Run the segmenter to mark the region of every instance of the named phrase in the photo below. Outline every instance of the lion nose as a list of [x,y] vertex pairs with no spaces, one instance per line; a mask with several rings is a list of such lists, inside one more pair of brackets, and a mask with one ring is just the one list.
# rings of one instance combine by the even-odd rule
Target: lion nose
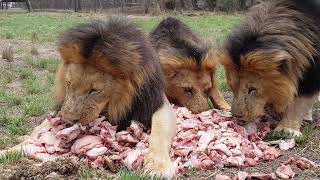
[[232,109],[231,108],[231,113],[233,117],[239,118],[243,118],[244,116],[242,113],[235,111]]
[[80,116],[73,115],[70,113],[68,113],[63,111],[61,112],[62,120],[68,123],[73,124],[78,123],[80,119]]

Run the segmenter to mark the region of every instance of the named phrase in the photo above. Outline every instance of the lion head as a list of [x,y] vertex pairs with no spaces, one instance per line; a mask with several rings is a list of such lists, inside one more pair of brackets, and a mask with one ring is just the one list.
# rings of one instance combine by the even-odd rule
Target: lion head
[[306,72],[310,70],[314,65],[315,57],[318,57],[317,46],[319,39],[317,23],[311,18],[298,8],[296,2],[287,0],[273,0],[264,2],[252,8],[241,25],[230,34],[228,38],[220,59],[226,70],[228,81],[234,94],[234,99],[232,105],[232,114],[248,121],[252,121],[264,113],[264,108],[267,104],[272,106],[277,112],[284,112],[297,96],[303,95],[306,82],[311,84],[309,89],[315,90],[316,81],[311,77],[307,77]]
[[169,74],[167,74],[166,77],[168,84],[166,91],[167,97],[174,103],[178,105],[183,105],[187,107],[191,111],[195,113],[199,113],[205,111],[209,109],[208,102],[208,94],[211,87],[212,87],[211,82],[211,71],[196,71],[185,69],[176,69],[179,71]]
[[58,49],[63,61],[62,65],[57,74],[56,88],[57,108],[59,109],[64,120],[73,123],[79,122],[83,124],[86,124],[96,119],[102,112],[112,124],[122,126],[122,123],[131,122],[132,118],[142,122],[149,127],[152,114],[162,103],[162,94],[164,91],[164,80],[160,65],[155,52],[146,37],[144,33],[128,22],[124,19],[111,19],[107,22],[98,22],[89,24],[85,24],[74,27],[62,34],[59,40]]
[[225,102],[214,81],[215,70],[216,62],[213,57],[214,52],[213,52],[211,43],[199,37],[195,34],[192,31],[186,24],[175,18],[169,17],[160,22],[160,23],[150,34],[153,44],[159,55],[161,66],[165,74],[167,85],[166,94],[169,100],[174,103],[183,106],[185,106],[194,113],[199,113],[209,109],[209,99],[216,101],[211,97],[215,96],[220,98],[216,104],[218,106],[222,105],[229,106]]
[[228,82],[233,92],[234,96],[232,104],[231,112],[233,116],[238,117],[246,121],[250,122],[255,120],[264,114],[265,105],[270,105],[278,112],[283,112],[286,108],[293,100],[297,93],[296,82],[294,79],[294,74],[286,70],[288,63],[292,57],[289,54],[282,51],[277,51],[259,50],[257,51],[253,51],[240,58],[240,64],[236,66],[228,55],[226,59],[225,58],[222,64],[224,65]]
[[[64,86],[63,102],[61,108],[61,114],[64,120],[72,123],[81,122],[82,124],[86,124],[97,118],[103,111],[112,112],[119,111],[108,106],[108,102],[112,104],[117,101],[120,103],[123,101],[128,102],[129,104],[124,104],[124,110],[130,104],[131,100],[132,88],[131,84],[128,79],[116,78],[113,76],[100,70],[96,67],[90,64],[84,63],[79,64],[75,63],[68,64],[64,64],[61,68],[59,76],[62,78],[60,84]],[[112,119],[116,119],[118,118],[116,114],[110,114]],[[127,89],[129,94],[122,92],[123,89]],[[58,96],[62,96],[60,93]],[[117,109],[117,106],[113,107]]]

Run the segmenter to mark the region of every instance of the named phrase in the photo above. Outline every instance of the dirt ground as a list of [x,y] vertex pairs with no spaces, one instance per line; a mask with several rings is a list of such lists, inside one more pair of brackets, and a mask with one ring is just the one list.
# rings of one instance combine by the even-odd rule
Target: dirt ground
[[[0,166],[0,179],[33,179],[37,180],[44,179],[85,179],[89,177],[89,179],[106,179],[106,177],[113,179],[119,177],[119,174],[110,173],[108,170],[100,169],[92,170],[88,170],[86,165],[81,162],[76,162],[71,159],[61,159],[55,162],[50,162],[42,163],[24,158],[12,165],[4,164]],[[232,177],[239,171],[254,172],[263,172],[267,173],[274,172],[279,165],[290,157],[301,156],[309,159],[320,164],[320,130],[316,130],[312,136],[312,137],[298,145],[294,148],[288,151],[284,152],[280,158],[274,161],[268,161],[260,162],[257,167],[240,169],[236,168],[223,168],[210,171],[190,171],[185,177],[181,177],[178,179],[213,179],[217,173],[229,175]],[[10,43],[19,52],[15,57],[14,66],[24,66],[24,57],[30,52],[25,50],[25,47],[30,47],[32,43],[27,41],[17,40],[0,40],[0,44],[6,44]],[[54,43],[44,43],[40,44],[34,44],[39,52],[40,56],[47,57],[57,57],[57,54]],[[298,175],[294,179],[320,179],[320,168],[316,169],[302,171],[295,168],[294,171]],[[45,115],[30,118],[27,122],[27,128],[29,131],[34,127],[41,123],[45,116]],[[313,115],[316,123],[320,120],[320,103],[317,103],[314,107],[314,111]],[[19,82],[13,82],[6,86],[19,94]],[[226,93],[226,98],[229,102],[232,97],[231,93]],[[0,61],[0,66],[5,66],[7,62]],[[90,172],[90,176],[85,176],[87,171]],[[0,52],[4,48],[0,45]]]

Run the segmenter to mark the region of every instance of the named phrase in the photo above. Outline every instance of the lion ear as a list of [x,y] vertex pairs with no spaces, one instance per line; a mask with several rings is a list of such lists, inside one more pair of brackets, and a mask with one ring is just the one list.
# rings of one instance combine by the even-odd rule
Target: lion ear
[[66,44],[62,44],[62,42],[58,47],[58,49],[63,60],[67,63],[81,63],[85,62],[85,59],[82,53],[82,51],[79,45],[75,43]]
[[166,77],[168,78],[172,78],[176,76],[178,72],[172,69],[168,70],[167,70],[164,72]]
[[287,73],[291,72],[292,68],[292,60],[291,62],[292,56],[290,54],[284,51],[277,53],[275,57],[275,59],[278,63],[278,67],[280,71],[280,72]]
[[285,59],[281,61],[279,67],[282,72],[290,72],[291,68],[291,64],[289,60],[287,59]]

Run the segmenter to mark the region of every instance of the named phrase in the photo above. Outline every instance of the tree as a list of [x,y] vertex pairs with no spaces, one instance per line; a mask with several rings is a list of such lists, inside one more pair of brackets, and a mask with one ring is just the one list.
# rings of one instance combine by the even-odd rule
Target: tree
[[151,5],[151,0],[145,0],[143,1],[144,11],[145,13],[149,13],[150,3]]
[[26,0],[26,5],[28,9],[29,12],[33,12],[33,10],[31,4],[29,0]]

